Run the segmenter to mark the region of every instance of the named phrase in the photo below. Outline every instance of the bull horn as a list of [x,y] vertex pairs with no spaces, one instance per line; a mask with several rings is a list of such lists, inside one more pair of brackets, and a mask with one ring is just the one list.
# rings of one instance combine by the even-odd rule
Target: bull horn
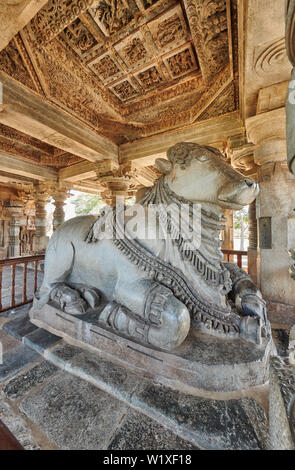
[[169,161],[165,159],[161,158],[157,158],[155,161],[155,165],[158,170],[163,174],[168,174],[171,172],[172,168],[172,163]]

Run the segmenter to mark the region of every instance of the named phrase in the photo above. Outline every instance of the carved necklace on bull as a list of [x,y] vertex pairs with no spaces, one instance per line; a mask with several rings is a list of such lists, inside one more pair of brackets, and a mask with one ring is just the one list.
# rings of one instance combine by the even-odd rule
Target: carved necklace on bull
[[160,224],[171,235],[172,241],[177,247],[179,251],[185,259],[193,265],[195,270],[202,276],[202,278],[212,286],[217,287],[221,286],[221,293],[225,295],[232,289],[232,283],[229,272],[220,261],[222,260],[221,243],[219,235],[224,228],[225,218],[201,207],[201,240],[197,240],[197,245],[192,241],[187,242],[191,234],[191,226],[186,227],[186,224],[182,222],[180,234],[178,219],[175,224],[172,216],[167,223],[167,213],[166,208],[172,203],[176,205],[180,211],[182,205],[189,207],[189,222],[193,214],[193,203],[185,198],[179,196],[170,189],[163,175],[156,183],[155,186],[148,190],[140,203],[145,206],[152,204],[157,206]]

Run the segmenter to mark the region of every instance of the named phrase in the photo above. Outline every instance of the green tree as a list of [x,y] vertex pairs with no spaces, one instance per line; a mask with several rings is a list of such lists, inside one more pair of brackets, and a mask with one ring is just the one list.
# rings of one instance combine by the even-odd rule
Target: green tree
[[72,204],[73,203],[75,207],[75,211],[76,215],[81,215],[94,214],[98,213],[100,209],[104,204],[101,199],[99,195],[90,194],[86,193],[80,193],[76,198],[72,200]]
[[234,229],[240,232],[240,250],[243,251],[244,249],[244,243],[248,228],[248,206],[247,206],[242,209],[238,211],[234,211]]

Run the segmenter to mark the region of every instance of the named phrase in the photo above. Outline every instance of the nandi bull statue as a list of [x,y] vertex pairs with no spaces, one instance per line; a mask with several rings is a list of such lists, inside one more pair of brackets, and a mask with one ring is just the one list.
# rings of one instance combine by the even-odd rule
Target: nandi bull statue
[[[57,229],[50,240],[46,252],[44,278],[39,298],[35,300],[35,308],[51,302],[64,312],[78,316],[90,311],[97,312],[97,323],[106,329],[145,345],[171,351],[184,341],[190,329],[200,330],[208,334],[227,339],[243,338],[253,343],[260,344],[262,336],[269,336],[269,324],[266,317],[265,303],[256,287],[245,272],[234,264],[223,262],[219,236],[225,220],[222,214],[224,208],[237,210],[252,202],[258,194],[258,185],[236,171],[227,163],[217,149],[192,143],[178,143],[167,151],[168,160],[158,159],[155,164],[162,174],[153,187],[147,189],[140,199],[141,215],[137,217],[137,226],[145,227],[149,207],[159,208],[158,218],[149,226],[149,238],[142,229],[135,238],[127,235],[130,224],[130,207],[127,220],[123,217],[128,209],[104,208],[98,216],[82,216],[69,220]],[[168,229],[163,236],[166,207],[173,203],[177,209],[184,205],[190,209],[195,204],[199,204],[201,231],[199,245],[186,242],[185,227],[182,232],[177,228],[174,217],[170,217]],[[113,237],[106,237],[105,233],[112,233]],[[189,209],[188,222],[192,213]]]

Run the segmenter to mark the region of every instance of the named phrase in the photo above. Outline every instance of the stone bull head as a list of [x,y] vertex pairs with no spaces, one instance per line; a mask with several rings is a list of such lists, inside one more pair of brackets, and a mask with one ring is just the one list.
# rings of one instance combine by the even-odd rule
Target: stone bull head
[[244,206],[250,204],[257,196],[259,191],[258,184],[254,181],[244,176],[232,168],[224,159],[223,155],[215,148],[194,143],[181,142],[170,148],[167,153],[168,160],[159,158],[155,161],[156,166],[161,173],[166,175],[166,179],[170,188],[179,196],[196,203],[208,203],[228,209],[239,210]]

